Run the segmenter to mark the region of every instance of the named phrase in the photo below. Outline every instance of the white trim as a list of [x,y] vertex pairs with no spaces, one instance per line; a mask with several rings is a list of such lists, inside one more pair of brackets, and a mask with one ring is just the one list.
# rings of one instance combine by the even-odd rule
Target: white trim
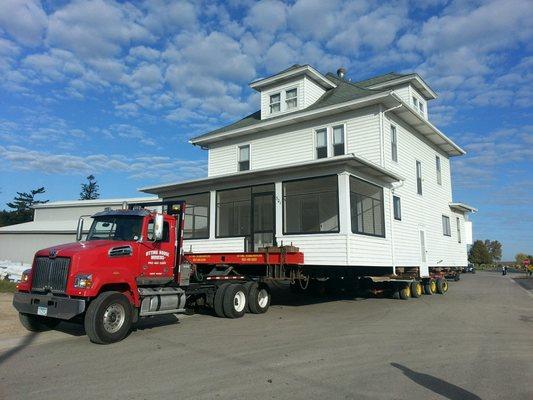
[[475,208],[468,205],[464,203],[456,202],[451,202],[453,203],[449,203],[449,207],[453,210],[463,212],[472,212],[474,213],[478,211],[479,210]]
[[377,84],[369,86],[368,88],[372,89],[387,88],[385,87],[396,86],[406,82],[416,81],[419,84],[428,92],[429,96],[426,96],[432,99],[436,99],[438,97],[436,93],[426,84],[418,74],[413,74],[405,77],[401,77]]
[[337,86],[333,82],[328,79],[323,75],[312,67],[308,65],[305,65],[298,68],[293,69],[280,74],[265,78],[261,78],[257,80],[250,83],[249,85],[251,88],[259,91],[261,87],[271,85],[281,80],[285,80],[302,73],[308,74],[324,87],[329,88],[334,88]]

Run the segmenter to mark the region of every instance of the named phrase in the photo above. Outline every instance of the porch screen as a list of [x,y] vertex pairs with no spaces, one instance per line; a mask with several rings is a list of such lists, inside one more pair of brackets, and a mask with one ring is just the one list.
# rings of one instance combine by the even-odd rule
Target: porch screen
[[285,234],[335,232],[339,232],[339,215],[337,175],[293,181],[284,182],[283,185],[284,216],[283,221]]
[[186,203],[184,227],[184,239],[202,239],[209,238],[209,206],[210,194],[208,193],[204,193],[179,197],[180,200],[184,200]]
[[217,216],[216,237],[231,237],[246,236],[250,234],[251,198],[251,187],[245,188],[217,191]]
[[381,187],[363,181],[351,176],[350,179],[350,199],[352,232],[360,234],[385,237],[384,221],[383,190]]

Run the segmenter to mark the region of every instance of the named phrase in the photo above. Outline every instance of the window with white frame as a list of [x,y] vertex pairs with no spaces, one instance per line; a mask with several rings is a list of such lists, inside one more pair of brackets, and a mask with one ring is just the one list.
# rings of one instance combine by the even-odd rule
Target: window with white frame
[[439,156],[436,156],[436,169],[437,181],[438,185],[442,185],[442,181],[441,164],[441,160]]
[[326,128],[322,128],[315,131],[316,141],[316,159],[325,158],[328,156],[327,145],[327,130]]
[[421,114],[424,114],[424,103],[421,101],[419,101],[419,110]]
[[393,196],[393,205],[394,219],[397,220],[401,221],[401,202],[400,197],[396,196]]
[[443,234],[445,236],[451,236],[451,232],[450,219],[448,216],[442,215]]
[[418,98],[414,96],[412,96],[412,100],[413,106],[417,111],[419,109],[418,100]]
[[350,197],[351,223],[352,233],[374,236],[385,237],[383,188],[369,183],[351,176],[350,177]]
[[397,133],[396,126],[392,125],[391,125],[390,129],[391,133],[391,157],[393,161],[397,162],[398,160],[397,140]]
[[458,217],[456,217],[456,225],[457,233],[458,243],[461,243],[462,241],[461,233],[460,222],[460,218]]
[[281,110],[281,94],[279,93],[274,94],[270,95],[270,114],[278,112]]
[[250,146],[248,145],[242,145],[244,146],[239,146],[238,151],[238,158],[239,156],[238,165],[238,170],[241,171],[246,171],[250,169]]
[[421,163],[420,161],[416,161],[416,180],[417,190],[417,194],[422,195],[422,170]]
[[344,155],[345,153],[345,142],[344,125],[341,125],[333,127],[333,155],[335,156]]
[[296,88],[285,91],[285,95],[286,109],[289,110],[297,108],[298,105],[297,88]]

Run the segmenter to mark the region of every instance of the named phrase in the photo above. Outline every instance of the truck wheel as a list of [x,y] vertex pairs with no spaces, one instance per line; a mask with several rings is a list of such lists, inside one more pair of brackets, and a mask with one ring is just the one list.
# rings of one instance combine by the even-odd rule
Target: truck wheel
[[460,273],[457,273],[454,277],[454,281],[456,282],[460,280]]
[[222,283],[218,288],[215,294],[213,302],[213,306],[215,313],[218,317],[225,318],[225,316],[223,306],[224,295],[226,290],[230,285],[230,283]]
[[445,294],[448,290],[448,284],[447,280],[443,278],[439,278],[438,280],[437,278],[436,284],[437,292],[440,294]]
[[428,280],[427,280],[425,284],[424,285],[424,293],[427,295],[433,295],[436,291],[436,284],[434,279],[432,278]]
[[406,285],[399,290],[399,295],[400,299],[404,300],[408,300],[411,296],[411,290],[410,285]]
[[246,290],[243,284],[231,284],[225,291],[223,299],[223,308],[225,316],[229,318],[238,318],[242,317],[245,313],[246,305]]
[[418,281],[413,281],[410,286],[411,292],[411,296],[414,298],[418,298],[422,296],[422,293],[423,291],[421,283]]
[[129,333],[132,323],[132,307],[127,297],[120,292],[112,291],[101,293],[95,300],[90,303],[85,315],[85,330],[91,342],[99,344],[107,344],[117,342],[123,339]]
[[269,289],[267,285],[262,283],[254,286],[250,292],[248,299],[250,312],[256,314],[260,314],[265,313],[268,309],[270,305],[271,299],[271,294]]
[[250,305],[251,299],[250,294],[253,288],[257,286],[257,282],[253,281],[248,281],[243,284],[245,288],[247,297],[246,301],[246,305],[245,309],[247,313],[250,313]]
[[40,332],[50,330],[54,328],[59,324],[60,320],[53,318],[48,318],[31,314],[19,313],[19,319],[22,325],[29,331],[36,332]]

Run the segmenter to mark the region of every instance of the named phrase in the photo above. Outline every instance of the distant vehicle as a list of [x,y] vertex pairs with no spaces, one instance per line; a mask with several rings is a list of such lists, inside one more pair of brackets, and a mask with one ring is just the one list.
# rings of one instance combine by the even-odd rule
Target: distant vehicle
[[475,274],[476,272],[475,268],[473,264],[469,263],[468,266],[464,267],[463,270],[464,273],[471,273]]

